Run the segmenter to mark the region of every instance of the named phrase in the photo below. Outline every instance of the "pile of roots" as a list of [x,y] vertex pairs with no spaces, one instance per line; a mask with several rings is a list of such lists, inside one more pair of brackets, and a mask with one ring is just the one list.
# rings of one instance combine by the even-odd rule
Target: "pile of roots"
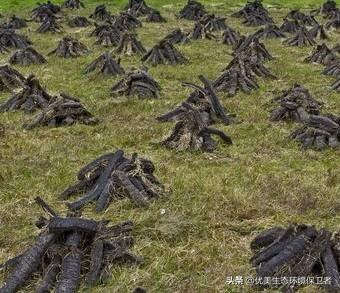
[[141,99],[150,98],[160,98],[160,87],[157,81],[153,80],[155,79],[149,75],[146,68],[142,68],[144,69],[134,70],[129,72],[124,76],[125,77],[112,87],[112,96],[125,96],[129,98],[135,97],[135,96]]
[[10,17],[8,21],[2,24],[0,24],[0,28],[9,29],[19,29],[27,27],[27,23],[26,20],[19,17],[15,15],[14,15]]
[[184,19],[197,21],[198,20],[203,16],[207,13],[206,12],[205,9],[203,5],[197,1],[192,0],[188,0],[187,4],[185,5],[179,13],[179,16],[177,17]]
[[7,48],[11,48],[20,49],[25,48],[33,44],[32,43],[27,37],[18,34],[12,29],[1,29],[0,27],[0,46]]
[[93,19],[98,21],[102,21],[111,20],[112,18],[111,14],[108,12],[105,5],[98,5],[95,9],[95,10],[89,17]]
[[313,98],[309,91],[304,87],[296,83],[293,87],[286,91],[280,96],[274,99],[280,106],[276,109],[271,112],[270,121],[291,121],[303,123],[308,121],[310,115],[319,115],[322,103]]
[[85,6],[82,1],[78,0],[66,0],[63,5],[63,7],[71,9],[76,9],[85,8]]
[[51,101],[49,105],[40,113],[33,117],[31,121],[23,126],[27,129],[32,129],[37,127],[46,126],[50,127],[69,126],[78,123],[89,125],[95,125],[98,121],[90,112],[86,110],[79,100],[64,93],[61,93],[59,97],[54,97]]
[[140,264],[143,259],[129,252],[129,248],[133,246],[134,242],[133,238],[130,234],[133,228],[133,222],[127,221],[114,225],[110,225],[109,221],[97,221],[81,217],[73,213],[69,213],[66,217],[61,216],[39,197],[35,201],[43,208],[48,217],[41,217],[35,225],[41,230],[34,244],[29,247],[21,254],[9,260],[0,267],[8,273],[0,292],[16,292],[28,285],[37,287],[35,292],[77,292],[83,281],[86,287],[91,287],[102,281],[109,274],[111,266],[122,264]]
[[56,49],[50,52],[48,55],[52,55],[53,54],[59,57],[66,58],[74,58],[87,54],[89,51],[87,47],[83,44],[77,40],[72,37],[68,36],[69,37],[64,37],[59,43]]
[[169,113],[157,119],[161,121],[166,121],[175,120],[176,123],[170,135],[160,144],[169,148],[181,151],[186,150],[200,150],[206,152],[213,152],[216,148],[216,143],[212,136],[213,135],[217,135],[226,144],[232,144],[231,138],[221,131],[209,126],[218,119],[223,119],[224,123],[229,124],[232,119],[225,114],[221,105],[208,80],[201,76],[200,79],[204,84],[205,88],[192,84],[187,83],[184,85],[194,88],[195,91],[199,91],[193,95],[201,95],[204,96],[196,100],[196,103],[183,103],[182,106]]
[[143,55],[146,53],[146,49],[143,46],[141,42],[137,39],[137,35],[132,33],[126,32],[121,35],[121,36],[120,40],[116,49],[116,53],[124,55],[131,56],[136,54],[139,55]]
[[32,64],[42,64],[47,62],[45,58],[32,47],[31,46],[17,51],[11,56],[11,57],[9,61],[11,64],[16,65],[28,66]]
[[332,64],[338,60],[338,59],[334,52],[330,49],[329,49],[325,43],[322,44],[317,46],[310,56],[305,59],[305,62],[322,64],[323,65],[327,65],[325,66]]
[[166,41],[172,44],[185,44],[191,41],[189,39],[188,36],[184,33],[183,33],[181,29],[175,29],[175,30],[169,33],[164,39]]
[[[260,287],[264,287],[272,289],[279,289],[283,292],[296,292],[299,288],[308,285],[306,280],[310,277],[315,278],[321,278],[325,283],[322,287],[330,292],[337,292],[340,288],[340,278],[339,274],[340,266],[340,235],[323,229],[319,230],[312,226],[302,224],[300,225],[293,225],[287,228],[277,227],[269,229],[259,234],[251,243],[251,248],[254,254],[251,260],[251,264],[256,267],[257,277],[263,281]],[[290,280],[304,279],[306,283],[290,281]],[[287,282],[274,282],[274,279],[279,280],[287,279]],[[264,278],[267,278],[269,282],[265,283]]]
[[16,70],[12,68],[7,65],[2,65],[4,66],[0,66],[0,92],[3,91],[13,91],[17,89],[19,89],[23,87],[26,81],[24,76]]
[[142,61],[149,64],[153,65],[164,64],[174,65],[179,64],[183,64],[187,62],[187,59],[169,42],[165,40],[162,40],[157,44],[148,52],[142,57]]
[[62,27],[56,20],[56,18],[52,17],[46,17],[43,21],[39,28],[37,30],[38,33],[45,33],[49,32],[54,33],[61,33],[62,31]]
[[299,142],[305,148],[310,148],[318,150],[323,150],[329,147],[334,148],[339,148],[340,144],[340,117],[329,114],[325,115],[311,115],[303,127],[296,130],[291,134],[291,138]]
[[86,17],[78,16],[73,18],[68,21],[68,25],[73,28],[74,27],[87,27],[91,25],[91,23]]
[[22,110],[29,113],[34,111],[38,109],[45,109],[49,104],[52,98],[41,86],[38,80],[34,75],[30,75],[24,83],[22,90],[9,99],[8,101],[0,105],[0,112],[7,111],[18,110]]
[[95,72],[98,74],[102,74],[108,76],[114,76],[121,75],[125,73],[124,69],[120,66],[120,60],[116,61],[113,56],[111,56],[110,52],[105,52],[105,53],[101,55],[97,58],[85,68],[85,73]]
[[290,46],[296,46],[300,47],[307,46],[314,46],[316,43],[313,38],[309,33],[305,27],[300,27],[294,36],[285,40],[283,43]]
[[113,153],[109,153],[99,157],[81,169],[78,174],[78,178],[79,182],[71,186],[61,194],[62,199],[66,199],[73,195],[83,193],[82,197],[68,205],[71,210],[79,210],[83,208],[88,204],[92,202],[96,202],[96,212],[105,211],[112,201],[128,197],[137,207],[147,207],[150,200],[158,198],[163,195],[164,189],[162,185],[157,179],[154,174],[155,168],[154,164],[149,160],[141,158],[135,153],[130,157],[126,157],[121,149]]

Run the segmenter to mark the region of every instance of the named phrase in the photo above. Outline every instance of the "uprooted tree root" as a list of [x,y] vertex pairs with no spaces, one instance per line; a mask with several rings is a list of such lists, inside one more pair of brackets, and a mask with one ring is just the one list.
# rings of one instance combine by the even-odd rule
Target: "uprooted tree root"
[[12,97],[6,102],[0,105],[0,112],[7,111],[18,110],[22,110],[26,112],[32,112],[38,109],[43,109],[47,107],[52,99],[52,98],[41,86],[38,80],[34,75],[30,75],[26,80],[24,84],[23,89]]
[[251,264],[256,267],[257,277],[263,279],[267,277],[272,280],[276,278],[279,280],[285,278],[288,282],[279,284],[263,282],[260,286],[272,289],[280,289],[284,292],[295,292],[300,288],[308,284],[300,284],[288,281],[292,278],[296,279],[299,278],[318,277],[329,279],[329,283],[322,286],[330,292],[337,292],[340,288],[340,277],[339,273],[340,267],[339,263],[340,257],[340,236],[337,232],[333,234],[325,229],[317,230],[315,227],[306,225],[294,225],[285,229],[281,227],[272,228],[263,232],[256,236],[251,245],[254,255],[251,259]]
[[83,208],[91,202],[96,202],[96,212],[105,211],[112,201],[119,199],[128,197],[137,207],[147,207],[150,200],[158,198],[162,196],[164,192],[164,188],[154,175],[155,168],[152,162],[148,160],[138,157],[136,153],[130,158],[126,157],[121,149],[117,151],[118,152],[106,154],[98,158],[87,165],[79,171],[78,176],[79,182],[71,186],[60,195],[65,199],[75,194],[84,193],[82,197],[68,205],[71,210],[79,210]]
[[142,61],[146,63],[148,63],[152,65],[163,64],[171,64],[169,65],[183,64],[187,62],[187,60],[172,44],[165,40],[162,40],[157,44],[148,52],[142,57]]
[[[171,112],[158,118],[159,120],[164,121],[174,120],[177,121],[173,129],[170,134],[165,140],[161,142],[161,145],[181,151],[186,150],[200,150],[206,152],[213,152],[216,147],[216,143],[211,135],[216,135],[220,137],[225,144],[232,144],[232,139],[222,131],[209,127],[217,119],[223,119],[224,123],[229,124],[231,121],[231,117],[226,116],[221,105],[218,102],[218,105],[215,104],[218,100],[208,80],[201,76],[200,77],[205,86],[205,89],[202,88],[193,84],[184,84],[193,88],[204,96],[209,95],[210,99],[209,100],[203,99],[199,102],[206,102],[201,104],[197,103],[183,103],[182,106]],[[214,113],[209,113],[210,110],[219,111]],[[209,103],[215,103],[213,105]]]
[[27,47],[27,48],[19,50],[14,53],[9,60],[10,64],[17,65],[28,66],[32,64],[42,64],[47,62],[47,60],[39,53],[32,47]]
[[40,280],[36,286],[36,292],[50,292],[55,288],[56,292],[77,292],[83,280],[85,287],[91,287],[102,280],[109,271],[111,265],[128,264],[138,264],[142,263],[142,258],[131,253],[128,249],[134,245],[134,239],[130,234],[133,228],[133,223],[128,221],[113,225],[109,225],[109,221],[96,221],[80,217],[75,214],[70,214],[66,217],[60,216],[39,197],[35,201],[43,208],[48,217],[41,217],[36,224],[40,231],[35,243],[28,248],[21,254],[1,265],[2,270],[7,271],[7,276],[4,283],[0,289],[0,293],[16,292],[28,284],[33,286],[38,276]]
[[336,61],[338,60],[337,56],[333,53],[331,49],[330,50],[324,42],[322,45],[318,45],[315,49],[311,54],[310,56],[305,59],[305,62],[314,63],[318,63],[326,66],[332,64]]
[[79,100],[64,93],[60,93],[60,97],[53,98],[49,105],[40,113],[33,117],[31,121],[23,126],[25,129],[31,129],[42,126],[56,127],[63,126],[68,126],[72,125],[76,123],[80,123],[88,125],[93,125],[98,123],[98,119],[97,119],[88,111],[84,107]]
[[114,76],[121,75],[125,73],[124,69],[120,66],[120,60],[119,58],[117,62],[114,58],[114,56],[111,56],[110,52],[105,52],[105,53],[101,55],[88,65],[85,69],[85,73],[97,72],[107,76]]
[[142,68],[144,69],[134,70],[129,72],[116,84],[112,88],[112,96],[126,96],[129,98],[136,96],[142,99],[147,98],[160,98],[160,87],[157,81],[148,73],[146,68]]
[[74,58],[87,54],[89,51],[87,47],[83,44],[77,40],[71,37],[64,37],[59,43],[56,49],[50,52],[48,55],[52,55],[53,54],[59,57],[66,58]]
[[304,87],[296,83],[293,87],[286,91],[284,91],[282,95],[274,99],[273,101],[279,103],[279,107],[271,112],[270,121],[291,121],[303,123],[308,121],[310,115],[317,115],[319,114],[322,103],[314,99],[308,90]]
[[68,21],[68,25],[73,28],[75,27],[79,27],[79,28],[83,27],[87,27],[91,25],[92,24],[86,17],[78,16],[73,18]]
[[146,49],[144,48],[142,44],[137,38],[136,34],[128,33],[130,32],[126,32],[121,35],[121,37],[119,43],[115,51],[116,53],[124,55],[131,56],[136,54],[139,55],[143,55],[146,53]]
[[304,148],[310,148],[315,149],[320,151],[325,149],[329,147],[334,148],[340,148],[340,118],[330,114],[327,115],[310,115],[308,120],[303,127],[296,130],[291,134],[291,138],[301,143]]
[[3,65],[5,66],[0,66],[0,91],[8,90],[11,91],[18,89],[23,87],[25,82],[25,77],[20,73],[16,70],[7,65]]

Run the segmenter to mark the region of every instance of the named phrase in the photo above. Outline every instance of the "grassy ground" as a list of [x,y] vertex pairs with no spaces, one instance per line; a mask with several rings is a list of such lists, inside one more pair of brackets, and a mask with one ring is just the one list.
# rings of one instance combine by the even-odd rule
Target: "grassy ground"
[[[67,128],[50,129],[44,128],[25,132],[20,126],[31,117],[20,112],[0,114],[0,123],[6,127],[6,135],[0,139],[0,262],[18,253],[33,241],[32,236],[38,232],[32,224],[41,213],[32,200],[39,194],[63,212],[66,206],[56,196],[75,180],[76,173],[82,166],[102,153],[122,148],[128,153],[137,152],[155,162],[158,176],[173,191],[168,198],[154,202],[147,210],[135,208],[126,200],[112,204],[105,214],[95,215],[91,205],[83,214],[98,219],[109,219],[114,222],[130,219],[136,223],[135,235],[136,241],[135,252],[145,257],[145,263],[140,267],[113,268],[111,281],[106,286],[99,287],[90,292],[128,292],[140,285],[153,292],[254,292],[249,288],[226,287],[226,276],[251,275],[249,242],[257,232],[275,225],[287,225],[294,222],[302,222],[334,230],[340,229],[340,184],[339,151],[329,150],[323,152],[305,151],[286,137],[297,125],[275,124],[268,122],[269,101],[280,91],[298,82],[307,86],[316,97],[325,102],[325,112],[339,113],[340,105],[339,95],[329,89],[332,78],[320,75],[321,66],[302,63],[312,49],[284,47],[279,40],[265,41],[268,50],[277,58],[266,65],[280,78],[276,81],[260,81],[261,89],[249,95],[239,94],[234,98],[221,97],[225,107],[237,116],[241,123],[227,127],[220,125],[236,142],[232,147],[220,145],[214,155],[195,152],[174,152],[150,144],[164,138],[173,125],[156,123],[154,117],[174,107],[188,97],[189,91],[181,87],[181,81],[198,82],[197,76],[201,73],[214,80],[231,59],[231,48],[212,41],[197,41],[179,48],[190,61],[188,65],[172,67],[162,66],[151,68],[150,72],[162,85],[162,100],[143,101],[111,98],[109,94],[110,87],[118,80],[82,75],[81,69],[106,49],[94,45],[94,39],[87,36],[91,29],[70,29],[65,25],[65,33],[58,35],[34,33],[37,25],[32,23],[28,29],[23,30],[33,41],[37,50],[45,54],[54,49],[62,36],[72,34],[89,46],[92,53],[72,61],[49,56],[47,65],[17,68],[25,74],[34,73],[50,93],[64,91],[81,98],[88,109],[101,119],[101,123],[94,127],[79,125]],[[159,8],[168,21],[167,25],[147,24],[137,32],[145,47],[150,48],[170,30],[179,26],[189,31],[194,23],[187,21],[178,21],[174,16],[185,1],[165,1],[149,0],[150,5]],[[229,16],[242,2],[234,0],[227,3],[205,1],[208,10],[227,17],[227,22],[245,34],[255,30],[243,27],[240,21]],[[272,6],[272,14],[279,24],[289,8],[318,6],[323,1],[272,1],[264,1]],[[36,1],[10,0],[0,2],[0,14],[14,12],[27,16]],[[98,2],[86,1],[89,7],[79,12],[68,12],[67,16],[74,14],[89,15]],[[122,57],[122,65],[126,68],[140,65],[139,59]],[[111,11],[118,12],[125,1],[106,1]],[[0,101],[6,100],[11,93],[0,93]],[[329,42],[333,44],[340,34],[333,33]],[[6,62],[10,55],[0,55],[0,62]],[[320,292],[315,288],[307,288],[305,292]]]

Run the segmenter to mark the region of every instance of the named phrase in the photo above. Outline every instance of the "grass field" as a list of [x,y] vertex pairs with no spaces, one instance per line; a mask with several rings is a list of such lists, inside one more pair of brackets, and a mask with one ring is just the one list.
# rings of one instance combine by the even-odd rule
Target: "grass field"
[[[196,41],[178,48],[191,62],[186,65],[173,67],[169,66],[151,67],[150,72],[162,85],[162,98],[158,100],[128,100],[123,97],[116,99],[110,98],[110,88],[118,79],[84,76],[81,69],[107,49],[94,45],[94,39],[87,36],[91,29],[71,29],[64,25],[65,32],[61,34],[36,34],[37,23],[31,23],[27,29],[22,30],[34,43],[35,48],[45,55],[53,49],[64,35],[72,34],[91,48],[91,54],[74,60],[66,60],[51,56],[46,65],[17,69],[26,75],[34,73],[49,92],[54,94],[63,91],[80,98],[89,110],[100,118],[101,123],[94,127],[80,125],[57,129],[42,128],[30,131],[23,130],[21,125],[31,117],[21,112],[0,114],[0,122],[5,128],[5,136],[0,139],[0,262],[20,252],[33,241],[32,236],[38,233],[33,224],[42,211],[34,204],[34,198],[39,194],[59,210],[66,211],[65,203],[59,201],[57,195],[75,180],[77,171],[89,161],[104,153],[121,148],[128,153],[136,152],[155,161],[157,175],[172,191],[168,197],[154,202],[147,210],[135,208],[128,200],[115,202],[104,214],[94,214],[92,205],[84,211],[84,215],[98,219],[106,218],[115,222],[130,219],[135,222],[136,253],[145,257],[143,266],[113,268],[112,279],[108,284],[96,288],[90,292],[129,292],[137,286],[143,286],[151,292],[254,292],[251,288],[227,287],[226,276],[247,276],[254,273],[248,262],[251,255],[249,244],[256,232],[273,226],[301,222],[336,230],[340,230],[340,162],[339,151],[331,150],[320,152],[302,150],[297,144],[287,138],[296,125],[269,123],[270,100],[282,90],[298,82],[309,88],[315,97],[325,103],[324,112],[340,113],[340,96],[328,88],[333,79],[320,74],[322,66],[303,63],[303,59],[311,53],[311,48],[284,47],[279,40],[265,41],[267,48],[276,58],[266,64],[280,79],[273,81],[260,80],[261,89],[249,95],[240,93],[232,98],[219,95],[228,111],[237,115],[238,124],[229,126],[217,126],[229,133],[235,143],[232,147],[219,144],[214,154],[194,152],[176,152],[151,144],[164,138],[174,125],[157,123],[154,118],[182,102],[191,91],[181,87],[181,81],[198,82],[198,75],[203,74],[211,80],[216,78],[231,59],[231,48],[214,41]],[[176,26],[188,31],[194,26],[191,21],[178,21],[175,16],[185,1],[149,0],[149,4],[159,9],[168,20],[167,24],[146,24],[136,31],[146,48],[150,48]],[[257,30],[242,26],[241,21],[230,16],[244,1],[216,1],[204,1],[208,11],[227,17],[227,23],[244,33],[249,33]],[[309,8],[321,5],[322,1],[270,0],[264,2],[271,7],[271,13],[279,25],[290,8]],[[36,1],[8,0],[0,2],[0,13],[5,15],[14,12],[27,18]],[[76,14],[88,16],[99,2],[87,0],[85,10],[67,12],[67,17]],[[138,58],[122,57],[122,66],[127,69],[142,64]],[[123,7],[125,0],[103,1],[115,14]],[[340,32],[331,34],[330,44],[335,44]],[[0,93],[0,101],[4,101],[11,95],[7,93]],[[0,55],[1,64],[7,62],[9,55]],[[321,292],[316,288],[306,288],[304,292]]]

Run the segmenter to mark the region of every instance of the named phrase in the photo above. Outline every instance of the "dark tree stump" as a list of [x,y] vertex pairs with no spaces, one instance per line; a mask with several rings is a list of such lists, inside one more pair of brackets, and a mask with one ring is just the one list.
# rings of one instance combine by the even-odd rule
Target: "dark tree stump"
[[183,7],[179,13],[178,18],[180,18],[190,20],[198,21],[201,17],[205,15],[206,13],[204,6],[200,3],[196,1],[192,0],[188,0],[187,4]]
[[215,31],[223,31],[227,29],[227,26],[225,20],[227,19],[225,18],[218,17],[213,14],[205,14],[205,15],[201,17],[199,21],[209,30],[214,32]]
[[137,18],[133,15],[127,12],[121,12],[116,18],[113,24],[113,25],[121,31],[123,32],[129,30],[135,29],[141,27],[142,27],[142,22]]
[[137,38],[136,34],[128,33],[123,33],[121,36],[119,43],[116,50],[115,49],[116,53],[124,55],[131,56],[136,54],[139,55],[143,55],[146,53],[146,49],[144,48],[142,44]]
[[40,22],[44,21],[45,18],[52,17],[57,17],[57,13],[58,15],[61,10],[61,7],[52,3],[49,1],[45,3],[38,3],[38,7],[34,8],[31,12],[31,18],[33,21]]
[[74,27],[87,27],[93,24],[85,17],[78,16],[73,18],[68,21],[68,25],[73,28]]
[[46,59],[32,47],[27,47],[27,48],[16,51],[11,57],[9,61],[11,64],[15,65],[28,66],[32,64],[40,64],[47,63]]
[[56,49],[50,52],[48,55],[55,55],[59,57],[66,58],[74,58],[87,54],[89,51],[87,47],[83,44],[77,40],[71,37],[64,37],[59,43]]
[[249,57],[247,58],[253,58],[253,60],[263,62],[268,60],[272,60],[273,58],[272,56],[266,48],[264,44],[265,43],[260,42],[258,38],[253,35],[251,35],[247,37],[241,37],[238,43],[234,48],[234,56],[242,54],[242,55],[247,56]]
[[265,15],[266,18],[270,18],[268,10],[266,10],[262,3],[262,0],[255,0],[253,1],[248,1],[244,7],[240,10],[232,15],[234,17],[241,18],[241,17],[245,18],[250,15]]
[[93,34],[97,34],[97,39],[95,43],[95,44],[105,46],[105,47],[118,46],[119,43],[121,38],[121,31],[114,26],[106,24],[99,26],[91,33]]

